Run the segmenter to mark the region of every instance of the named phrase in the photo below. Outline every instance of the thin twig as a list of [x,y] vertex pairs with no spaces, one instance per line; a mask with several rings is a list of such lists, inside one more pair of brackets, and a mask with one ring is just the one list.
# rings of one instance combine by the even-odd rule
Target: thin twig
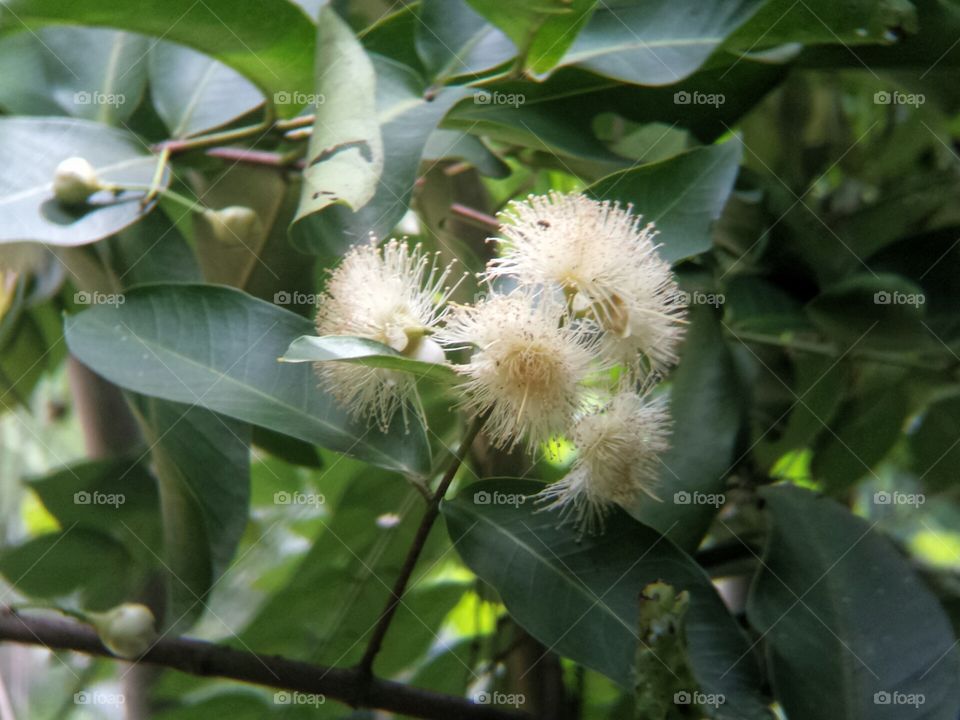
[[439,513],[439,506],[462,463],[464,458],[482,426],[484,417],[475,419],[466,432],[458,450],[453,456],[451,463],[427,506],[425,512],[386,605],[374,630],[365,652],[357,668],[358,673],[372,678],[373,662],[380,649],[391,622],[398,608],[417,562],[423,550],[430,531]]

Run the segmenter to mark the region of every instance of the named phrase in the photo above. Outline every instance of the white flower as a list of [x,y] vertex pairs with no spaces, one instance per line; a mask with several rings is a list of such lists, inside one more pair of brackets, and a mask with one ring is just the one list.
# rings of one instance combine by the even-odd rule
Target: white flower
[[604,516],[617,504],[627,506],[644,494],[656,499],[653,492],[658,476],[660,454],[667,450],[670,425],[669,412],[662,396],[654,400],[631,391],[621,391],[604,407],[579,419],[573,429],[572,437],[579,454],[570,471],[563,479],[546,487],[540,494],[540,502],[548,502],[546,509],[559,509],[564,520],[571,518],[581,531],[594,532],[602,528]]
[[531,196],[525,201],[512,203],[501,216],[501,257],[492,260],[487,269],[487,277],[514,276],[521,285],[563,289],[576,313],[594,320],[604,331],[603,352],[614,362],[622,363],[636,375],[662,370],[676,361],[678,344],[682,334],[684,307],[669,265],[658,255],[654,241],[656,233],[653,223],[642,226],[640,217],[614,203],[593,200],[581,194],[564,194],[553,192],[545,196]]
[[[452,266],[439,267],[436,256],[425,254],[419,245],[411,250],[406,241],[391,240],[380,250],[372,237],[371,242],[354,248],[347,253],[328,281],[325,294],[319,300],[316,324],[319,334],[362,337],[380,342],[409,357],[436,362],[444,360],[442,349],[430,338],[446,311],[444,307],[452,288],[444,287]],[[405,420],[408,401],[416,398],[416,378],[407,373],[342,362],[327,362],[314,364],[326,389],[356,417],[368,416],[385,431],[397,409],[403,409]]]
[[449,316],[446,329],[437,335],[448,346],[476,345],[476,349],[469,362],[457,369],[466,376],[464,405],[476,415],[489,413],[484,429],[496,447],[513,448],[525,435],[531,449],[568,429],[584,398],[581,383],[591,369],[595,350],[581,323],[570,323],[563,305],[546,294],[536,297],[525,291],[506,295],[493,295],[473,306],[459,306]]

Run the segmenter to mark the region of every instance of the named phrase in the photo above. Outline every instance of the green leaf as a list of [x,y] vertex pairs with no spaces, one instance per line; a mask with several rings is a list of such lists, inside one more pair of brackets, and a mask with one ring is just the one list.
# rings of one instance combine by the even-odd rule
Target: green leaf
[[904,278],[889,274],[869,274],[863,273],[850,276],[839,282],[824,289],[807,307],[810,320],[825,332],[847,343],[856,342],[858,346],[897,350],[918,346],[929,339],[922,323],[926,298],[921,288]]
[[577,34],[590,17],[597,0],[516,0],[512,2],[501,2],[497,0],[469,0],[470,4],[482,15],[508,35],[520,51],[524,68],[529,68],[537,73],[545,73],[551,69],[575,40]]
[[198,617],[205,608],[203,602],[209,590],[229,566],[247,522],[250,487],[249,451],[250,425],[224,418],[195,405],[188,406],[134,395],[130,400],[149,446],[159,480],[164,532],[164,568],[169,571],[167,586],[169,599],[168,620],[175,628]]
[[139,572],[130,555],[121,543],[105,534],[71,525],[60,532],[43,535],[16,546],[3,549],[0,553],[0,571],[17,590],[29,596],[46,599],[64,598],[78,592],[82,608],[93,610],[104,610],[131,598]]
[[721,3],[705,3],[700,0],[649,0],[640,4],[629,0],[600,3],[587,25],[560,61],[561,66],[576,65],[601,75],[640,85],[667,85],[683,79],[695,72],[722,43],[731,32],[741,25],[763,4],[763,0],[731,0]]
[[609,175],[587,188],[587,193],[598,199],[615,200],[633,205],[634,212],[642,214],[645,222],[655,222],[659,233],[660,253],[667,260],[673,262],[710,250],[712,246],[710,233],[711,223],[719,217],[733,188],[738,172],[742,149],[740,142],[728,142],[724,144],[695,149],[666,160]]
[[475,75],[505,63],[516,55],[516,47],[503,32],[484,20],[482,16],[472,9],[466,0],[425,0],[420,4],[415,43],[418,55],[435,82],[440,83],[446,80],[467,75]]
[[[452,105],[472,93],[467,87],[452,87],[428,90],[423,80],[407,67],[385,58],[375,57],[377,96],[377,120],[385,154],[382,172],[375,180],[375,192],[369,201],[353,210],[342,204],[327,205],[322,212],[306,215],[302,199],[297,222],[292,226],[293,243],[305,252],[341,254],[351,245],[367,238],[370,233],[382,238],[389,234],[408,210],[425,143]],[[304,195],[320,192],[321,188],[313,182],[305,182]],[[352,111],[349,115],[349,124],[356,126],[356,114]],[[351,87],[347,90],[353,103],[356,90]]]
[[910,436],[910,447],[913,460],[913,466],[919,477],[927,486],[939,489],[948,489],[957,484],[958,478],[957,469],[960,465],[960,397],[948,397],[930,405],[921,416],[919,425]]
[[[75,246],[90,243],[112,234],[137,221],[151,208],[140,208],[141,192],[123,193],[118,198],[105,191],[94,194],[86,206],[77,209],[64,207],[53,197],[52,182],[57,165],[66,158],[80,154],[93,165],[102,181],[120,184],[149,185],[155,172],[157,160],[133,134],[90,121],[70,119],[16,117],[0,119],[0,154],[5,160],[0,166],[0,209],[5,219],[0,228],[0,242],[35,241],[64,246]],[[165,173],[162,186],[166,186],[169,173]]]
[[123,304],[116,306],[99,305],[66,320],[67,345],[79,360],[116,384],[139,393],[183,403],[194,403],[222,414],[358,457],[377,465],[410,474],[424,474],[430,471],[429,449],[423,430],[412,417],[410,433],[406,435],[400,418],[386,435],[353,420],[322,391],[311,367],[276,362],[292,340],[313,330],[311,321],[233,289],[217,286],[173,284],[143,286],[127,293]]
[[[42,29],[35,34],[25,33],[0,39],[0,58],[4,58],[5,78],[4,89],[0,90],[0,100],[9,112],[17,114],[63,114],[114,125],[128,120],[140,103],[146,83],[146,69],[141,61],[147,51],[147,39],[139,35],[100,28],[51,27]],[[13,55],[7,60],[7,51]]]
[[799,3],[788,0],[768,0],[759,11],[730,38],[728,46],[748,52],[774,47],[785,43],[854,45],[883,43],[895,44],[898,34],[904,30],[914,32],[917,28],[916,10],[910,0],[850,0],[841,4],[830,0],[805,0]]
[[690,595],[685,621],[689,663],[703,692],[725,694],[724,710],[741,719],[769,717],[758,691],[759,679],[745,640],[700,566],[663,536],[619,512],[611,515],[604,534],[582,538],[569,525],[558,527],[555,513],[537,512],[531,496],[544,486],[536,482],[515,480],[476,483],[441,507],[453,542],[470,569],[496,589],[513,618],[547,647],[611,678],[624,687],[633,687],[632,666],[638,642],[639,595],[647,585],[660,580]]
[[280,359],[286,363],[337,361],[352,362],[366,366],[408,372],[422,378],[428,378],[457,383],[459,377],[454,369],[449,365],[425,362],[408,358],[387,345],[366,338],[339,336],[302,336],[294,340]]
[[[54,24],[76,24],[116,28],[141,33],[192,47],[213,57],[232,67],[259,86],[269,99],[278,93],[312,92],[313,68],[312,58],[316,40],[316,27],[299,7],[285,0],[205,0],[199,3],[192,0],[150,0],[126,4],[104,3],[99,0],[9,0],[0,7],[0,33],[13,33]],[[293,105],[278,105],[277,110],[282,117],[296,114],[300,107]]]
[[71,465],[43,477],[28,479],[27,484],[62,527],[75,526],[105,533],[124,543],[131,554],[152,564],[152,559],[144,544],[151,548],[160,547],[161,531],[157,485],[141,455],[131,457],[89,461]]
[[318,101],[313,110],[316,116],[304,170],[301,200],[296,219],[300,220],[329,206],[342,203],[354,210],[361,208],[373,198],[384,166],[384,146],[376,116],[375,73],[370,58],[349,27],[332,8],[326,7],[321,12],[318,30],[316,69]]
[[149,73],[151,98],[158,115],[162,118],[173,138],[183,138],[220,127],[261,106],[265,100],[256,86],[239,73],[226,65],[198,51],[169,42],[159,42],[151,46],[149,54]]
[[659,531],[690,552],[697,547],[719,508],[725,502],[726,477],[732,469],[737,438],[744,417],[744,389],[738,375],[732,354],[726,344],[720,323],[709,306],[698,306],[691,310],[686,338],[682,347],[679,366],[671,374],[670,406],[673,426],[670,449],[663,455],[659,482],[655,491],[661,502],[644,498],[628,510],[634,517]]
[[[960,667],[952,630],[943,609],[907,563],[874,527],[836,503],[799,488],[784,486],[763,489],[773,527],[764,561],[752,588],[747,608],[749,621],[763,636],[776,697],[791,720],[899,720],[922,717],[926,720],[954,720],[960,710],[960,689],[955,680]],[[904,704],[904,695],[920,694],[920,706]],[[901,693],[899,701],[883,702],[894,693]]]

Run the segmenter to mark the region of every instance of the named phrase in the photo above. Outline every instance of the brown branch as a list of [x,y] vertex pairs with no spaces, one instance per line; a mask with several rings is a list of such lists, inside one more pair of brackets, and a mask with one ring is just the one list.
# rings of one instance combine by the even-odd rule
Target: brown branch
[[458,203],[452,203],[450,208],[451,213],[479,227],[496,231],[500,229],[500,221],[495,217],[477,210]]
[[[204,641],[184,638],[160,639],[138,662],[172,669],[198,676],[214,676],[335,699],[355,707],[369,707],[431,720],[454,718],[469,720],[531,720],[527,713],[474,703],[466,699],[416,688],[390,681],[370,678],[357,669],[329,668],[279,657],[244,651]],[[96,656],[113,657],[101,644],[95,631],[89,626],[57,618],[25,616],[5,607],[0,613],[0,641],[43,646],[51,650],[70,650]]]
[[481,428],[485,418],[481,416],[473,422],[464,435],[459,449],[428,504],[425,512],[386,605],[374,630],[365,652],[357,668],[358,672],[367,677],[372,676],[373,662],[382,645],[385,635],[398,608],[417,562],[423,550],[431,529],[439,513],[439,506],[460,467],[465,456]]

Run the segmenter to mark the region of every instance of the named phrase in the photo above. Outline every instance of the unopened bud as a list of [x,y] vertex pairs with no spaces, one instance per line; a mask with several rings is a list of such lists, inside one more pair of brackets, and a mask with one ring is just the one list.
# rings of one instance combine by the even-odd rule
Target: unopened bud
[[60,162],[54,173],[53,186],[54,195],[59,202],[68,205],[79,205],[85,203],[92,194],[103,188],[95,169],[87,160],[81,157],[70,157]]
[[157,638],[154,616],[149,608],[142,604],[126,603],[103,613],[91,613],[90,617],[98,633],[102,643],[116,656],[131,659],[141,656],[150,648]]
[[263,231],[260,219],[256,212],[249,207],[241,206],[230,206],[219,210],[205,209],[202,214],[209,226],[213,236],[217,240],[225,244],[245,244]]
[[416,343],[412,343],[404,350],[403,354],[411,359],[433,364],[442,364],[447,360],[443,349],[437,342],[426,336],[421,336]]

